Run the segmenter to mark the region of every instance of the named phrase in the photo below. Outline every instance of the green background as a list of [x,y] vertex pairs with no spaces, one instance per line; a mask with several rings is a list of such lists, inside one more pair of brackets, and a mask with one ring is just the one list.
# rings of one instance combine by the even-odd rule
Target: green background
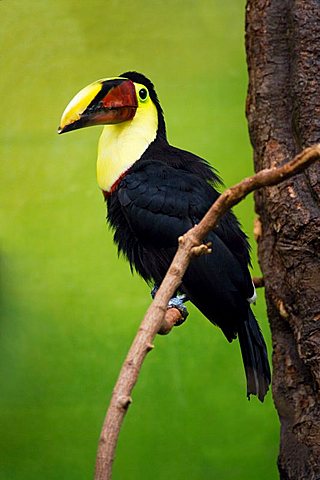
[[[244,46],[244,0],[172,0],[168,1],[90,0],[2,0],[0,4],[1,54],[1,274],[0,399],[1,443],[0,480],[37,479],[88,479],[92,477],[98,437],[108,401],[122,361],[150,300],[148,289],[140,278],[131,276],[127,263],[117,257],[111,234],[106,227],[104,202],[95,180],[95,158],[100,127],[82,130],[59,137],[56,132],[62,110],[77,91],[98,78],[115,76],[130,68],[143,72],[154,81],[165,113],[170,142],[211,160],[229,186],[252,172],[252,156],[244,112],[247,81]],[[114,469],[114,480],[174,479],[269,480],[277,478],[278,424],[270,392],[263,405],[255,399],[246,401],[244,375],[237,341],[230,345],[219,331],[191,307],[189,321],[166,337],[159,337],[143,368],[121,436]],[[251,197],[236,209],[246,232],[251,236],[254,258],[256,247],[252,239],[253,205]],[[255,311],[270,346],[270,338],[262,290]],[[254,259],[254,274],[259,273]]]

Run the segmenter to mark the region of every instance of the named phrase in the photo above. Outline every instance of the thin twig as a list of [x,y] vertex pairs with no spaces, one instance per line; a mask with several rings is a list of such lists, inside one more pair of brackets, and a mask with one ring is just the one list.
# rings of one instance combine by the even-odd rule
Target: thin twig
[[96,465],[95,480],[110,480],[112,473],[112,465],[120,429],[127,410],[132,401],[131,392],[137,381],[142,364],[147,354],[153,347],[154,338],[164,324],[168,302],[181,283],[185,272],[193,255],[201,253],[203,240],[216,225],[223,214],[253,191],[262,187],[271,186],[279,183],[300,172],[320,158],[320,143],[304,150],[292,160],[280,167],[263,170],[228,189],[216,200],[200,223],[191,229],[179,239],[179,247],[172,263],[152,303],[146,313],[122,367],[114,389],[99,441]]
[[161,326],[158,332],[158,334],[163,335],[167,335],[177,323],[181,321],[182,316],[180,311],[176,308],[173,307],[168,309],[165,315],[165,317]]
[[253,277],[252,280],[255,287],[256,288],[261,288],[265,286],[265,284],[264,277]]

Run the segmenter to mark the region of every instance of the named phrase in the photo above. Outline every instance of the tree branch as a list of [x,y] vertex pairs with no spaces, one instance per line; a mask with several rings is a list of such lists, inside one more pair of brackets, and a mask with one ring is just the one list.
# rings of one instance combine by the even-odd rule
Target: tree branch
[[154,299],[146,313],[122,367],[114,389],[99,441],[96,465],[95,480],[110,480],[112,473],[112,465],[120,429],[127,410],[132,401],[131,393],[137,381],[142,364],[148,352],[153,349],[153,340],[158,332],[168,333],[171,329],[170,325],[177,320],[173,309],[167,311],[167,304],[181,284],[183,277],[192,257],[199,254],[208,253],[208,246],[202,245],[203,241],[208,234],[217,224],[222,215],[229,209],[238,203],[253,191],[263,187],[275,185],[302,171],[315,161],[320,158],[320,143],[304,150],[291,161],[278,168],[265,169],[224,191],[211,207],[200,223],[191,229],[179,239],[179,247],[172,263]]

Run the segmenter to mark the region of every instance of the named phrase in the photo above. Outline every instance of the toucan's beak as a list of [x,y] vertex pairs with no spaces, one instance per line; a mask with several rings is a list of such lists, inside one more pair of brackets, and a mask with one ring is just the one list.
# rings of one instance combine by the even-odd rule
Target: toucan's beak
[[89,126],[96,125],[115,124],[130,120],[134,117],[138,104],[134,83],[130,80],[121,77],[117,78],[100,80],[93,83],[82,89],[70,102],[63,113],[58,131],[59,134],[73,130]]

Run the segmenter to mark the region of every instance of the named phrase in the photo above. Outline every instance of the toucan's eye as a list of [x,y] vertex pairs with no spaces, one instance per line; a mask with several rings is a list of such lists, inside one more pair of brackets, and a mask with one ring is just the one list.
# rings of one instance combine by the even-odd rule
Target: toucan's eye
[[139,97],[141,101],[145,101],[146,100],[148,96],[148,92],[146,88],[141,88],[139,91]]

